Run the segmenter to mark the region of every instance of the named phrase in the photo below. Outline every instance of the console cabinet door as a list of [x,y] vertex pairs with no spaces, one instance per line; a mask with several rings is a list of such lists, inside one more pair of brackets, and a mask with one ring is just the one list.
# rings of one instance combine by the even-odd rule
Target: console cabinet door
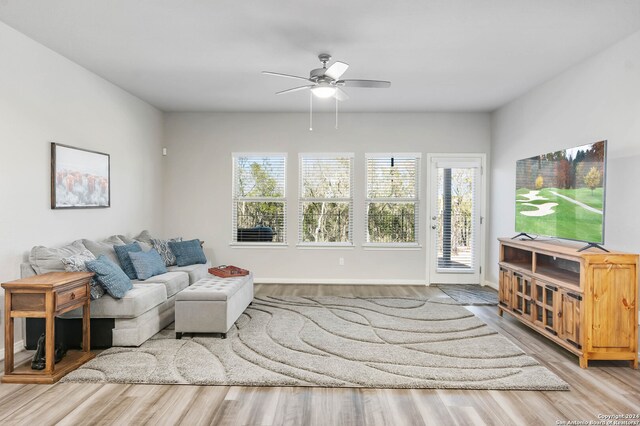
[[635,265],[618,264],[614,266],[605,264],[592,265],[590,276],[590,284],[592,297],[590,317],[591,315],[590,340],[591,350],[604,349],[619,349],[635,350],[637,313],[636,290],[636,274]]
[[509,308],[511,308],[512,290],[512,282],[511,284],[512,275],[511,271],[504,268],[500,268],[499,277],[499,301],[502,306]]
[[556,336],[561,328],[560,320],[561,315],[558,315],[561,309],[561,293],[558,287],[540,280],[536,280],[534,284],[535,291],[534,296],[533,317],[534,323],[549,333]]
[[529,320],[531,320],[532,315],[533,283],[531,277],[518,272],[513,272],[511,280],[512,286],[512,310]]
[[582,349],[582,340],[580,330],[581,319],[582,295],[569,291],[562,291],[561,296],[561,305],[559,313],[560,325],[560,337],[578,349]]

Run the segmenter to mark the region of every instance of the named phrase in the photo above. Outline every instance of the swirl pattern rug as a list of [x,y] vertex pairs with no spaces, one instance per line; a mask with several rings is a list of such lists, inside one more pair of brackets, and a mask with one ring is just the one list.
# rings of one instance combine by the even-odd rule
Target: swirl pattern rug
[[466,309],[446,296],[421,300],[406,298],[359,298],[324,296],[320,297],[258,297],[230,330],[227,340],[205,334],[188,334],[179,341],[171,325],[138,348],[113,347],[101,353],[97,357],[64,378],[65,382],[91,382],[267,386],[306,386],[339,387],[547,390],[567,390],[569,385],[489,327]]

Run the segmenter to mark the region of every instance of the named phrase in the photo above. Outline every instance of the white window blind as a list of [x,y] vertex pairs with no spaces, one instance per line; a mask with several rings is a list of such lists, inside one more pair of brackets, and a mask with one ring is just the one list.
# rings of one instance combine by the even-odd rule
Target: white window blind
[[300,154],[300,158],[299,239],[300,244],[352,245],[353,240],[353,222],[352,218],[353,210],[352,182],[353,176],[353,153],[336,153],[334,154]]
[[366,154],[366,182],[367,186],[366,203],[367,243],[380,244],[415,245],[419,243],[419,189],[420,153],[399,153],[397,154]]
[[264,244],[275,243],[286,243],[286,154],[233,153],[233,186],[232,243],[260,243]]

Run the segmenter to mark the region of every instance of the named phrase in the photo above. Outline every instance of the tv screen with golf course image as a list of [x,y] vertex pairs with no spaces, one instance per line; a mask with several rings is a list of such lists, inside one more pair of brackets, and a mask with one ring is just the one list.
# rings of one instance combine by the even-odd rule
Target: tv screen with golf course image
[[590,144],[541,155],[517,161],[516,168],[516,232],[598,243],[604,243],[605,168],[606,164],[606,140]]

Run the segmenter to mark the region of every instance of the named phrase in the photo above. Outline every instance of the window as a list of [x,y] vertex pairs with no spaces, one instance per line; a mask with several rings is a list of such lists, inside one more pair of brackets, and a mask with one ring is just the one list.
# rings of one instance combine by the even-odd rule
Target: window
[[336,154],[300,154],[299,241],[301,245],[325,244],[330,245],[351,245],[353,241],[352,230],[352,212],[353,208],[352,185],[353,153],[338,153]]
[[366,172],[367,190],[366,194],[367,228],[366,243],[375,244],[417,245],[419,241],[419,174],[420,154],[403,154],[366,154]]
[[263,154],[233,153],[233,189],[232,242],[237,243],[265,244],[272,243],[286,243],[286,154]]

